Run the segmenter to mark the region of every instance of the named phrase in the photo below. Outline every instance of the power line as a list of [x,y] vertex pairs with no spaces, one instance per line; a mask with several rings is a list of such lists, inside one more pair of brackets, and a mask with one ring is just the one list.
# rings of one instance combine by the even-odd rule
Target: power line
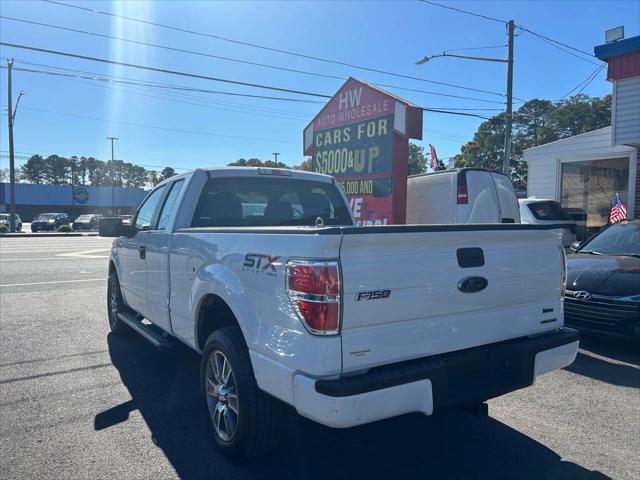
[[490,118],[488,117],[476,114],[460,112],[447,111],[443,110],[421,107],[422,110],[425,111],[437,113],[441,113],[455,115],[473,117],[482,118],[480,119],[490,120]]
[[574,51],[593,58],[598,58],[593,54],[585,51],[571,46],[567,44],[554,39],[539,33],[533,31],[525,27],[518,25],[520,29],[529,33],[539,38],[553,43],[564,47]]
[[[294,69],[255,62],[220,56],[198,51],[184,49],[119,37],[82,30],[46,23],[11,17],[0,16],[1,19],[24,23],[86,35],[140,45],[172,51],[218,59],[267,68],[320,77],[342,80],[347,80],[347,77],[319,73]],[[487,101],[487,100],[441,93],[437,92],[412,89],[394,85],[382,84],[376,84],[382,87],[392,88],[434,95],[482,101]],[[466,48],[452,49],[447,51],[459,51],[485,49],[501,48],[505,45],[499,45],[497,46],[474,47]]]
[[454,95],[448,94],[441,94],[423,90],[403,87],[398,87],[393,85],[385,84],[377,84],[376,82],[375,86],[394,89],[419,93],[429,94],[433,94],[443,96],[454,98],[472,100],[480,102],[496,104],[501,104],[505,103],[501,101],[490,100],[471,97]]
[[[237,110],[226,108],[219,108],[209,105],[204,105],[200,103],[207,100],[189,95],[170,94],[166,94],[181,97],[198,100],[194,102],[183,101],[165,97],[132,91],[120,88],[118,89],[112,88],[105,85],[95,85],[105,88],[126,92],[151,98],[155,98],[185,104],[249,114],[292,120],[306,120],[305,114],[281,110],[275,112],[285,113],[289,116],[273,115]],[[24,72],[62,77],[70,81],[75,81],[82,84],[90,84],[76,79],[88,80],[102,82],[107,82],[129,86],[138,86],[138,88],[152,88],[157,85],[143,82],[121,82],[112,78],[118,78],[110,76],[112,79],[105,79],[95,77],[100,74],[87,74],[92,76],[77,75],[18,67],[14,67],[14,70]],[[501,111],[501,109],[479,108],[434,107],[430,107],[435,111],[442,113],[450,113],[454,114],[458,111]],[[263,109],[257,107],[247,106],[242,108],[253,109],[261,113]],[[61,67],[46,66],[50,68],[59,68]],[[7,68],[3,66],[0,66],[3,70]],[[270,108],[264,111],[269,112]],[[18,62],[21,63],[29,63],[27,62]],[[71,69],[62,69],[65,70],[73,70]],[[446,110],[451,112],[443,112]]]
[[[584,55],[595,58],[593,54],[569,45],[539,33],[533,31],[521,25],[515,25],[521,30],[531,34],[541,39],[565,52],[573,55],[580,59],[594,63],[582,57],[573,54],[560,47],[565,47],[565,48]],[[507,21],[462,9],[457,8],[427,0],[418,0],[420,2],[461,13],[481,18],[492,21],[506,24]]]
[[[157,82],[143,81],[126,77],[116,76],[105,74],[100,74],[86,71],[55,66],[31,62],[19,59],[14,59],[18,62],[27,65],[51,68],[89,75],[96,77],[103,77],[118,80],[123,80],[119,83],[127,84],[130,82],[144,83],[146,85],[161,88],[166,88],[204,93],[210,93],[237,96],[243,96],[251,98],[262,98],[272,100],[280,100],[292,102],[324,104],[326,102],[313,100],[286,98],[245,94],[215,90],[211,90]],[[504,104],[500,101],[488,100],[475,97],[462,96],[409,88],[386,84],[380,84],[376,83],[375,86],[415,92],[453,98],[472,100],[485,103]]]
[[546,43],[557,49],[593,65],[599,65],[599,63],[595,62],[576,54],[569,50],[557,44],[559,42],[555,42],[543,36],[537,34],[521,27],[520,26],[521,30],[526,31],[541,39]]
[[266,96],[225,91],[205,89],[180,85],[157,82],[143,81],[126,77],[122,77],[105,74],[94,73],[81,70],[30,62],[24,60],[16,59],[17,62],[27,65],[36,66],[90,75],[92,77],[78,77],[89,80],[98,80],[108,82],[109,79],[120,80],[116,83],[142,85],[153,87],[177,90],[233,96],[261,99],[284,101],[302,103],[325,104],[325,101],[318,101],[314,100],[280,97]]
[[[116,88],[100,83],[90,83],[86,81],[78,80],[74,78],[86,78],[92,80],[98,80],[69,74],[22,68],[18,67],[13,70],[29,73],[41,74],[65,78],[64,79],[86,85],[96,86],[112,90],[138,95],[145,97],[159,99],[184,104],[199,106],[216,110],[226,111],[266,117],[300,121],[305,121],[308,117],[296,116],[301,114],[292,114],[287,116],[264,113],[259,109],[255,109],[258,111],[249,111],[215,106],[207,103],[207,99],[201,99],[196,97],[186,96],[189,98],[195,98],[199,101],[189,101],[179,100],[172,98],[168,98],[167,95],[180,96],[179,94],[175,94],[167,93],[163,95],[152,95],[122,88]],[[8,67],[0,66],[0,69],[5,69]],[[141,86],[136,88],[145,88]],[[246,107],[249,108],[256,108],[254,107]]]
[[199,135],[237,139],[263,141],[268,142],[297,144],[297,141],[280,140],[276,139],[262,138],[230,135],[183,129],[176,129],[152,125],[132,123],[105,119],[101,118],[63,112],[59,112],[31,107],[21,107],[21,110],[28,110],[52,114],[70,117],[74,117],[83,119],[103,122],[113,124],[119,124],[127,126],[160,130]]
[[250,47],[322,62],[355,68],[360,70],[367,71],[434,84],[483,93],[504,97],[504,94],[445,82],[436,81],[388,71],[320,57],[300,53],[233,39],[217,35],[192,30],[165,24],[135,18],[71,4],[52,0],[42,0],[44,2],[85,11],[93,13],[122,19],[130,21],[190,34],[214,39]]
[[324,98],[331,98],[331,96],[317,93],[266,85],[227,79],[216,77],[154,67],[143,65],[129,63],[89,56],[36,47],[5,42],[0,42],[0,46],[6,46],[21,49],[86,60],[140,69],[174,75],[207,80],[238,85],[277,91]]
[[[450,111],[443,109],[425,109],[425,111],[431,111],[437,113],[468,116],[475,116],[479,118],[487,119],[489,118],[485,117],[468,113],[460,113],[456,111]],[[54,75],[58,72],[43,72]],[[96,78],[85,77],[87,78],[85,79],[92,80],[96,80]],[[3,42],[0,42],[0,45],[3,45]],[[61,76],[65,76],[66,75],[60,74]],[[4,68],[5,67],[0,67],[0,68]],[[52,67],[55,68],[59,68],[57,67]],[[28,69],[23,69],[26,70]],[[95,75],[97,74],[92,74]]]
[[596,77],[601,71],[605,68],[606,64],[602,64],[591,73],[585,80],[580,83],[570,91],[559,99],[556,101],[561,101],[568,97],[576,90],[580,87],[580,90],[574,94],[576,95],[580,94]]
[[55,29],[91,36],[130,43],[150,47],[212,58],[239,63],[273,69],[314,76],[342,80],[346,79],[344,77],[313,72],[272,65],[216,55],[198,51],[184,49],[158,44],[119,37],[66,27],[58,25],[11,17],[0,16],[1,19],[30,24],[48,28]]
[[472,16],[477,17],[496,22],[506,24],[507,21],[477,13],[457,8],[426,0],[417,0],[423,3],[454,11]]
[[505,44],[502,45],[487,46],[475,47],[470,47],[451,49],[446,49],[447,52],[465,51],[490,49],[505,48],[509,46]]

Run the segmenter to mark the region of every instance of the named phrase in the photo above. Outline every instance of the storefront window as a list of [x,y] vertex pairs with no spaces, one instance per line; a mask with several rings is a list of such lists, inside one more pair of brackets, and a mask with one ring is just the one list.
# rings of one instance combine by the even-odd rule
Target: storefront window
[[612,159],[562,163],[561,178],[561,204],[574,219],[578,221],[578,240],[583,240],[598,232],[602,228],[608,224],[611,204],[617,192],[625,204],[628,204],[629,158]]

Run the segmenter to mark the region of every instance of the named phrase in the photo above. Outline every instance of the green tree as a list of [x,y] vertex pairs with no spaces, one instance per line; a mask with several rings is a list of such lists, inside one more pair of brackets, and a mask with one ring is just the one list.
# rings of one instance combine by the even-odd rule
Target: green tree
[[148,170],[146,173],[146,179],[149,184],[153,187],[154,187],[160,182],[160,178],[158,172],[155,170]]
[[71,171],[69,159],[56,155],[50,155],[45,159],[46,163],[46,168],[45,172],[47,183],[55,185],[63,185],[68,184]]
[[413,175],[417,174],[424,173],[426,169],[426,158],[424,154],[424,147],[414,143],[410,142],[409,145],[408,171],[409,175]]
[[277,162],[270,160],[263,161],[259,159],[255,158],[251,158],[247,159],[242,158],[234,162],[229,163],[228,166],[239,166],[256,167],[279,168],[290,168],[282,162]]
[[104,185],[105,178],[111,178],[106,171],[106,167],[105,162],[91,157],[86,158],[87,179],[91,186],[100,186]]
[[306,171],[312,171],[313,167],[312,166],[312,158],[308,157],[299,165],[294,166],[293,169],[301,170]]
[[32,155],[24,164],[19,167],[21,180],[27,183],[41,184],[46,183],[46,176],[47,164],[44,158],[40,155]]
[[126,162],[125,167],[125,186],[129,188],[136,188],[143,187],[147,182],[147,172],[144,167]]
[[[591,98],[585,95],[578,95],[568,99],[554,102],[547,100],[534,99],[524,103],[513,115],[513,131],[512,160],[510,164],[510,176],[516,190],[525,190],[527,185],[527,164],[522,160],[523,150],[536,146],[583,133],[610,125],[611,95],[600,98]],[[504,144],[505,114],[501,113],[480,125],[472,140],[462,145],[460,153],[454,159],[456,167],[478,167],[502,170],[504,159]]]
[[165,180],[175,175],[176,175],[175,170],[171,167],[165,167],[161,172],[160,177],[160,181]]

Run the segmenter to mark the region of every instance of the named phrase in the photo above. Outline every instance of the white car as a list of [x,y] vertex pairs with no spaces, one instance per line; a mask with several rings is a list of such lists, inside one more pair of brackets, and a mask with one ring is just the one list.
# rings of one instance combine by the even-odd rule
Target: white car
[[517,198],[512,183],[507,176],[499,172],[477,168],[463,168],[410,176],[407,181],[407,224],[467,224],[490,223],[520,223],[520,217]]
[[532,384],[538,376],[573,363],[579,344],[578,332],[563,327],[563,296],[566,280],[565,255],[557,235],[542,226],[508,224],[356,227],[345,197],[332,177],[302,171],[240,167],[197,171],[170,178],[157,186],[142,203],[129,226],[118,218],[101,220],[100,235],[115,237],[109,260],[108,313],[111,330],[117,335],[135,331],[160,348],[177,339],[201,354],[201,387],[214,442],[229,457],[246,460],[265,454],[275,443],[278,430],[283,428],[281,401],[294,407],[299,414],[329,427],[350,427],[412,412],[430,415],[454,409],[484,410],[486,400]]
[[527,224],[553,226],[557,227],[562,233],[562,242],[564,247],[568,248],[576,241],[577,235],[577,224],[563,208],[560,203],[554,200],[544,199],[529,198],[525,199],[519,199],[520,216],[522,224]]

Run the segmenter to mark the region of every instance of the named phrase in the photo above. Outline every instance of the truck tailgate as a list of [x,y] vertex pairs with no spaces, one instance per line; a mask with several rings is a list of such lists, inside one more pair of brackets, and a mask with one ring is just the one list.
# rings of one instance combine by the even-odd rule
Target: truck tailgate
[[[551,231],[520,229],[516,226],[482,226],[476,228],[382,227],[345,231],[340,250],[343,284],[342,334],[343,368],[345,372],[468,348],[559,328],[563,323],[562,303],[560,299],[562,254],[561,245],[557,235]],[[478,279],[460,284],[470,277],[480,277],[486,280],[486,287],[481,289],[484,280]]]

